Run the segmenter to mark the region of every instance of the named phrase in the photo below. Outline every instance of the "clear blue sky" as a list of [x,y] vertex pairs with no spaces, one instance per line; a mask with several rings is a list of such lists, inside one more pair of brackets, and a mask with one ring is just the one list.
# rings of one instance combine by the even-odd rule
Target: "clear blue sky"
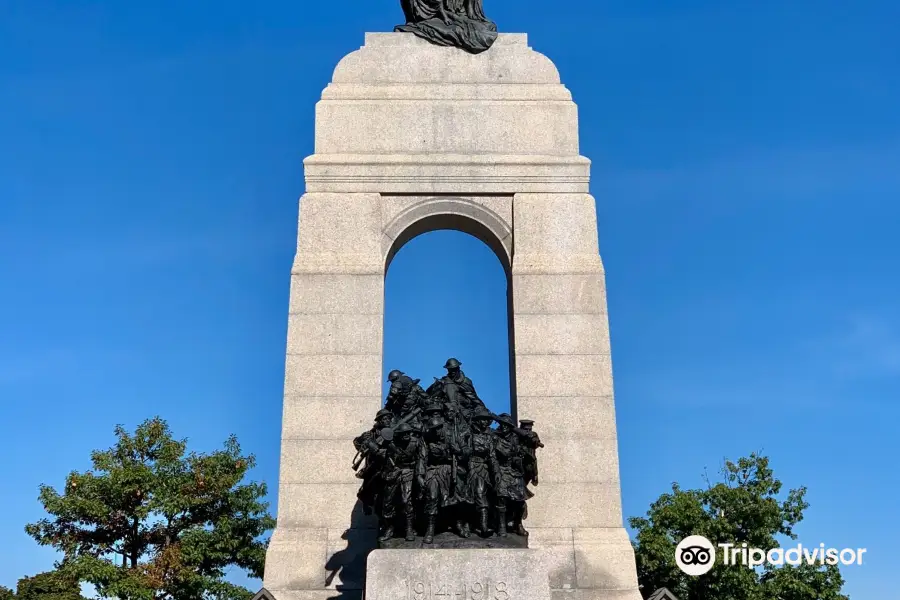
[[[900,5],[894,1],[736,1],[486,0],[486,10],[504,32],[528,32],[532,46],[554,59],[580,107],[583,153],[594,160],[592,191],[598,202],[601,249],[608,277],[625,515],[638,515],[674,481],[700,486],[703,468],[762,448],[787,487],[808,486],[811,506],[798,532],[803,543],[869,548],[865,566],[845,569],[848,590],[855,599],[886,597],[894,589],[900,479],[896,464],[900,410],[900,37]],[[339,58],[361,45],[364,31],[389,31],[402,15],[394,0],[349,3],[209,0],[147,2],[0,0],[0,520],[0,585],[50,567],[55,556],[26,537],[22,526],[43,514],[36,499],[39,483],[61,484],[68,470],[86,468],[90,450],[112,444],[112,427],[160,414],[198,450],[211,450],[233,432],[260,461],[254,477],[276,485],[288,289],[304,157],[312,152],[313,106]],[[507,405],[505,282],[500,264],[483,244],[460,233],[440,232],[417,238],[399,253],[388,275],[384,369],[404,367],[428,382],[450,354],[457,355],[495,409]],[[451,273],[476,291],[437,284],[437,272]]]

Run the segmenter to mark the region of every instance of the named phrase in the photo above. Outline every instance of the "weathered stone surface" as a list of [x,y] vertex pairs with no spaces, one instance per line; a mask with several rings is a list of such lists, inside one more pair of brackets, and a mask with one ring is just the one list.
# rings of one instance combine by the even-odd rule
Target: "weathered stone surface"
[[366,275],[345,272],[320,274],[311,272],[306,264],[294,264],[290,287],[290,313],[310,314],[383,315],[384,276],[383,269],[374,274]]
[[612,395],[613,389],[610,355],[516,355],[516,374],[517,390],[519,394],[532,397],[577,396],[605,396]]
[[[480,99],[457,99],[427,102],[391,100],[376,104],[365,104],[355,101],[335,100],[323,101],[318,105],[317,119],[342,124],[317,136],[317,152],[355,154],[371,150],[381,154],[403,154],[434,150],[454,154],[465,154],[469,147],[475,154],[517,154],[524,143],[535,155],[549,154],[562,143],[571,152],[577,151],[577,141],[567,129],[567,124],[577,118],[574,104],[555,101],[547,104],[533,101],[508,100],[501,104],[487,103]],[[526,138],[525,131],[534,135]],[[462,127],[449,124],[458,122]]]
[[336,153],[313,155],[305,160],[306,186],[308,192],[380,192],[394,194],[512,194],[518,191],[588,193],[589,160],[578,156],[485,154],[475,155],[417,154],[397,153],[385,155]]
[[[282,433],[282,440],[340,440],[344,444],[372,425],[372,415],[381,407],[382,399],[380,395],[362,396],[301,396],[287,394],[284,398]],[[326,415],[330,416],[326,419],[310,419],[310,415]]]
[[[285,385],[285,394],[298,395],[343,397],[348,396],[364,396],[381,395],[381,358],[380,354],[330,354],[308,355],[287,355],[286,360]],[[310,415],[310,418],[324,417],[327,415]]]
[[605,355],[610,353],[610,341],[606,314],[524,314],[516,315],[515,324],[515,341],[517,355],[581,355],[600,354]]
[[379,549],[399,550],[423,549],[427,550],[442,549],[482,549],[489,548],[512,549],[521,549],[528,548],[529,538],[513,534],[504,537],[494,536],[484,539],[473,533],[470,538],[463,538],[453,532],[448,531],[435,535],[431,543],[425,544],[421,536],[417,536],[414,541],[407,541],[401,537],[396,537],[392,539],[378,544]]
[[513,235],[512,228],[512,196],[404,196],[384,195],[382,216],[383,232],[382,248],[388,263],[399,247],[420,233],[429,230],[436,224],[445,227],[452,227],[479,238],[492,248],[507,270],[511,263]]
[[597,483],[583,482],[543,483],[545,473],[541,473],[541,483],[536,490],[536,495],[528,502],[529,514],[525,527],[553,527],[590,528],[622,526],[621,497],[619,482]]
[[575,487],[588,483],[618,483],[619,479],[618,456],[615,439],[591,438],[559,438],[551,439],[542,435],[542,440],[546,445],[539,453],[540,485],[535,488],[536,494],[541,494],[545,484],[568,483],[575,483]]
[[357,501],[356,494],[359,487],[358,483],[279,483],[278,528],[323,528],[343,530],[349,528],[372,528],[376,526],[374,518],[365,516]]
[[340,256],[345,255],[376,256],[380,254],[381,230],[380,226],[381,202],[380,195],[372,193],[320,193],[305,193],[300,202],[300,212],[298,230],[298,255],[329,255]]
[[376,546],[377,531],[373,529],[352,529],[346,530],[328,529],[325,568],[325,586],[331,589],[342,590],[360,590],[364,588],[365,580],[366,559],[368,555]]
[[523,274],[519,271],[513,276],[514,300],[514,310],[516,315],[535,314],[543,315],[560,314],[606,314],[606,295],[602,269],[596,274]]
[[642,596],[637,589],[625,590],[614,590],[594,588],[578,588],[574,589],[555,589],[551,590],[551,600],[642,600]]
[[576,585],[576,568],[574,547],[573,543],[574,537],[572,528],[565,528],[533,527],[527,522],[529,534],[529,548],[539,550],[544,554],[547,566],[551,589],[574,589]]
[[[473,56],[448,48],[435,49],[425,41],[412,39],[404,34],[374,32],[365,34],[365,43],[362,48],[345,56],[338,64],[333,73],[332,85],[385,85],[410,84],[417,85],[440,84],[434,88],[443,89],[452,88],[453,84],[486,84],[493,90],[511,85],[550,85],[562,92],[559,73],[552,61],[529,47],[527,35],[510,33],[500,35],[489,53]],[[572,99],[569,94],[563,99]]]
[[[537,422],[541,438],[554,444],[559,440],[597,438],[612,441],[616,439],[615,415],[612,396],[526,396],[518,393],[517,402],[520,414],[525,415]],[[541,451],[541,464],[543,464],[546,448]]]
[[604,273],[602,262],[598,256],[588,252],[567,254],[558,254],[550,252],[516,252],[513,264],[513,271],[514,277],[525,275],[587,275],[592,274],[600,276]]
[[382,225],[387,235],[396,231],[395,239],[399,233],[413,225],[420,219],[442,213],[459,213],[480,219],[478,209],[498,220],[499,228],[492,233],[500,240],[511,234],[513,195],[493,196],[462,196],[398,195],[382,194]]
[[276,600],[362,600],[362,596],[363,590],[359,589],[336,590],[330,589],[283,589],[272,592],[270,589],[271,596]]
[[355,453],[354,447],[345,440],[311,439],[285,439],[282,443],[280,463],[281,467],[280,484],[324,484],[335,483],[360,485],[351,466]]
[[[559,81],[558,73],[551,62],[528,46],[525,36],[506,35],[491,53],[467,57],[451,48],[431,48],[424,40],[411,40],[402,34],[375,34],[367,36],[366,45],[344,58],[335,70],[334,78],[316,108],[317,125],[315,150],[317,155],[372,153],[384,155],[426,153],[473,155],[485,154],[578,155],[577,108]],[[395,85],[411,84],[420,93],[398,98]],[[519,99],[508,93],[509,87],[521,84]],[[503,90],[502,102],[492,102],[495,90]],[[533,73],[527,73],[528,65],[537,70]]]
[[494,549],[470,550],[375,550],[368,557],[365,597],[369,600],[446,600],[453,598],[460,600],[550,600],[550,592],[547,559],[541,552],[526,549],[516,550]]
[[543,193],[520,193],[515,195],[513,219],[516,224],[516,252],[526,255],[543,255],[562,258],[572,255],[584,255],[594,258],[599,264],[599,253],[596,221],[596,208],[594,198],[587,194]]
[[539,550],[545,554],[550,571],[551,593],[553,600],[640,600],[641,596],[633,582],[631,573],[635,571],[634,556],[627,534],[622,527],[600,528],[554,528],[530,527],[530,548]]
[[[273,535],[268,546],[265,573],[265,587],[270,590],[301,589],[307,588],[323,587],[325,574],[324,567],[327,545],[327,530],[323,528],[291,528],[280,523]],[[275,597],[280,600],[281,595]]]
[[287,349],[287,354],[304,355],[369,354],[380,354],[382,346],[383,315],[371,314],[350,315],[346,314],[307,314],[289,314]]
[[583,589],[630,590],[633,583],[631,573],[636,571],[634,554],[626,531],[618,526],[607,528],[577,528],[573,530],[576,553],[576,574],[578,587]]
[[427,42],[400,34],[367,34],[365,46],[344,58],[335,70],[333,80],[318,103],[315,154],[305,161],[307,192],[334,192],[508,194],[526,191],[587,192],[590,162],[578,153],[578,111],[552,62],[528,46],[526,35],[502,34],[490,51],[472,57],[453,48],[434,48]]

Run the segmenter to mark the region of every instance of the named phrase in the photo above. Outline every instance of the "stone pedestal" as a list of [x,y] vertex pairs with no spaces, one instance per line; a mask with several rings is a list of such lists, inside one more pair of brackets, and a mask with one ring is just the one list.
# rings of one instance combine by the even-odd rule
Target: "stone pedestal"
[[492,549],[488,550],[375,550],[368,556],[365,600],[551,600],[546,559],[540,552],[526,549],[514,550]]
[[633,552],[623,527],[604,275],[598,247],[595,201],[589,194],[589,160],[579,155],[577,108],[551,60],[529,48],[525,34],[503,34],[489,51],[474,56],[454,48],[434,46],[408,33],[367,34],[364,46],[341,60],[316,109],[315,154],[305,160],[306,193],[301,200],[297,252],[292,272],[286,367],[278,522],[267,556],[265,586],[277,600],[359,599],[366,581],[365,556],[375,545],[374,522],[361,513],[355,494],[359,484],[350,467],[354,452],[351,439],[369,427],[381,401],[384,273],[391,259],[406,241],[428,230],[451,228],[476,235],[497,253],[509,277],[510,341],[514,415],[534,419],[546,447],[540,454],[540,484],[529,506],[529,546],[542,554],[554,600],[639,600]]

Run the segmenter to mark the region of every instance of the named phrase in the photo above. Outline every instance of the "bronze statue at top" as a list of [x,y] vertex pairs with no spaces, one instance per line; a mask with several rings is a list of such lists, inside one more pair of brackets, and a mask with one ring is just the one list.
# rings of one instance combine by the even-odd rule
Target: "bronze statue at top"
[[395,31],[412,33],[437,45],[454,46],[475,54],[483,52],[491,47],[498,35],[496,24],[485,17],[483,9],[483,0],[401,0],[401,4],[407,23],[395,27]]
[[380,541],[383,546],[392,544],[395,537],[407,542],[420,542],[430,545],[435,542],[435,536],[447,531],[443,545],[525,545],[528,533],[523,522],[527,517],[527,500],[533,496],[527,485],[538,485],[537,449],[544,447],[530,420],[522,419],[518,426],[509,414],[495,415],[487,409],[457,359],[449,358],[444,366],[448,373],[423,390],[418,381],[398,370],[391,371],[387,377],[391,385],[384,408],[376,413],[374,426],[353,440],[358,454],[352,465],[362,483],[358,495],[366,514],[376,513],[379,521]]

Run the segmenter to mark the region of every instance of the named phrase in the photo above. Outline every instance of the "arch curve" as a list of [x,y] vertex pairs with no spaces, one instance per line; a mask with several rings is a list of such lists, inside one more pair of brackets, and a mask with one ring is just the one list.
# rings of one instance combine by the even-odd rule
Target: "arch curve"
[[512,254],[512,225],[498,213],[484,205],[471,199],[462,197],[434,197],[421,200],[398,212],[383,229],[384,268],[386,273],[394,256],[408,242],[419,235],[436,230],[454,230],[469,234],[480,240],[493,250],[509,276],[511,272]]

